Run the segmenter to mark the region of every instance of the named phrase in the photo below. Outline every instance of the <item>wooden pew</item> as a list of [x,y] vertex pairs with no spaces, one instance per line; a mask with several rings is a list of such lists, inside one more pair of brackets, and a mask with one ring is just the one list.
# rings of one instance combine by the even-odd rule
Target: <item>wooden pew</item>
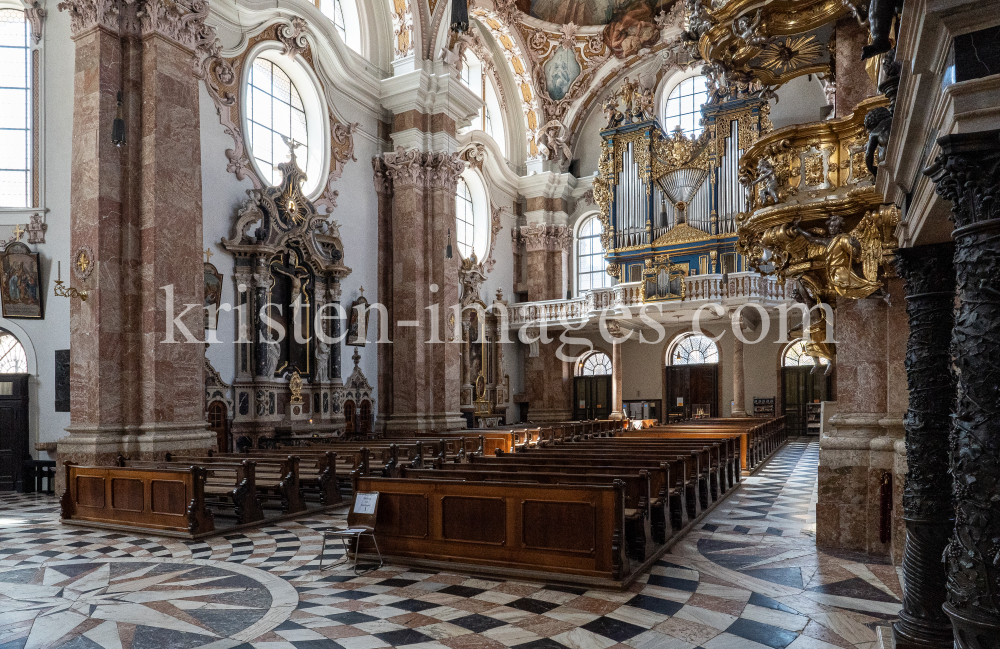
[[61,498],[61,518],[63,523],[91,525],[129,530],[144,529],[165,535],[189,538],[209,534],[215,530],[214,519],[205,502],[205,470],[200,467],[187,467],[138,469],[114,467],[87,467],[65,462],[67,486]]
[[453,479],[479,483],[508,482],[515,478],[518,483],[559,484],[599,484],[612,485],[618,480],[625,484],[625,525],[626,541],[630,556],[639,561],[644,561],[652,547],[646,543],[651,537],[651,486],[649,472],[643,469],[618,471],[613,474],[592,472],[572,474],[562,472],[520,471],[513,475],[505,471],[492,471],[482,467],[477,469],[466,465],[442,465],[435,469],[414,469],[403,467],[400,472],[400,477],[418,479]]
[[442,568],[449,566],[489,569],[490,573],[547,580],[559,579],[608,587],[620,586],[632,574],[624,543],[624,485],[557,484],[550,485],[509,482],[475,483],[447,480],[358,477],[356,491],[380,493],[375,535],[383,555]]
[[[254,458],[256,465],[256,478],[257,496],[262,502],[277,501],[283,514],[292,514],[306,511],[299,475],[300,458],[296,456],[287,456],[282,458]],[[215,465],[224,466],[234,464],[230,459],[210,456],[181,456],[168,454],[167,463],[187,464],[196,465],[208,469]]]

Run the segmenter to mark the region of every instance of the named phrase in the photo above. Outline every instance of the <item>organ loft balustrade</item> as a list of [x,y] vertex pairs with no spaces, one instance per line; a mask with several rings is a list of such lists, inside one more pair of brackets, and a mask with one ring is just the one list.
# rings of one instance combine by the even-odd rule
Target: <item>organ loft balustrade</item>
[[690,316],[701,307],[710,303],[717,303],[725,309],[752,302],[771,309],[787,302],[785,289],[775,277],[762,276],[756,272],[742,272],[725,275],[712,274],[683,277],[684,297],[678,300],[649,302],[643,299],[644,291],[642,282],[623,283],[609,288],[594,289],[579,297],[571,299],[519,303],[509,306],[509,327],[518,328],[525,325],[578,326],[582,322],[595,321],[603,315],[618,316],[627,311],[636,318],[645,304],[656,304],[657,310],[647,309],[647,315],[658,321],[676,321],[677,316]]

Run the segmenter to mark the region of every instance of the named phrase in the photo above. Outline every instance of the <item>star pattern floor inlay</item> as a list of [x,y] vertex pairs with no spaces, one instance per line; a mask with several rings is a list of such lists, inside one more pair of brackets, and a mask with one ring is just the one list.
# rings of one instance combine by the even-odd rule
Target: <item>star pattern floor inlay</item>
[[[55,497],[0,493],[0,649],[380,649],[386,647],[430,649],[876,649],[875,628],[895,620],[901,595],[899,572],[892,565],[847,553],[828,554],[815,548],[817,442],[792,439],[628,590],[615,592],[487,578],[390,566],[356,577],[348,570],[319,570],[320,528],[345,525],[343,516],[320,516],[194,542],[60,526]],[[330,544],[326,559],[335,561],[342,553]]]

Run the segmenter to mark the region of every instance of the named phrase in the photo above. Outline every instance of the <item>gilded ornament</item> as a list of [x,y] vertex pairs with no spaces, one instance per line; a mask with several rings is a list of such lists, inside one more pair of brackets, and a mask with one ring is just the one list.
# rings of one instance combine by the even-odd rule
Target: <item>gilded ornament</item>
[[303,403],[302,391],[303,387],[303,381],[297,368],[292,374],[289,380],[289,389],[291,394],[290,403],[295,404],[299,404]]
[[760,55],[762,65],[769,69],[784,72],[807,65],[816,59],[822,50],[822,46],[814,40],[813,34],[808,36],[792,37],[787,38],[783,41],[771,43],[764,48]]

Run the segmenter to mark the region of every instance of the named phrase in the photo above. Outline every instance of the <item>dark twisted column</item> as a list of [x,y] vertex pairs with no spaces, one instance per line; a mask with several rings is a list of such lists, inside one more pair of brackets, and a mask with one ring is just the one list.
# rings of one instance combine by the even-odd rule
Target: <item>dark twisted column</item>
[[1000,210],[996,198],[1000,177],[1000,131],[947,135],[937,141],[942,151],[926,173],[934,180],[939,194],[953,204],[955,259],[959,306],[952,338],[952,352],[958,377],[956,413],[953,420],[951,470],[954,481],[955,529],[945,553],[948,598],[943,608],[953,621],[956,649],[994,649],[1000,639],[1000,368]]
[[903,607],[899,621],[893,625],[896,645],[898,649],[938,647],[945,649],[953,647],[952,624],[942,609],[946,591],[945,571],[941,558],[954,525],[948,457],[951,414],[955,399],[955,376],[952,370],[950,350],[943,342],[950,339],[954,322],[955,273],[953,261],[955,246],[950,242],[900,250],[897,269],[905,284],[909,333],[905,362],[909,395],[909,405],[905,420],[908,471],[904,487],[903,504],[907,534],[902,563],[904,575]]

